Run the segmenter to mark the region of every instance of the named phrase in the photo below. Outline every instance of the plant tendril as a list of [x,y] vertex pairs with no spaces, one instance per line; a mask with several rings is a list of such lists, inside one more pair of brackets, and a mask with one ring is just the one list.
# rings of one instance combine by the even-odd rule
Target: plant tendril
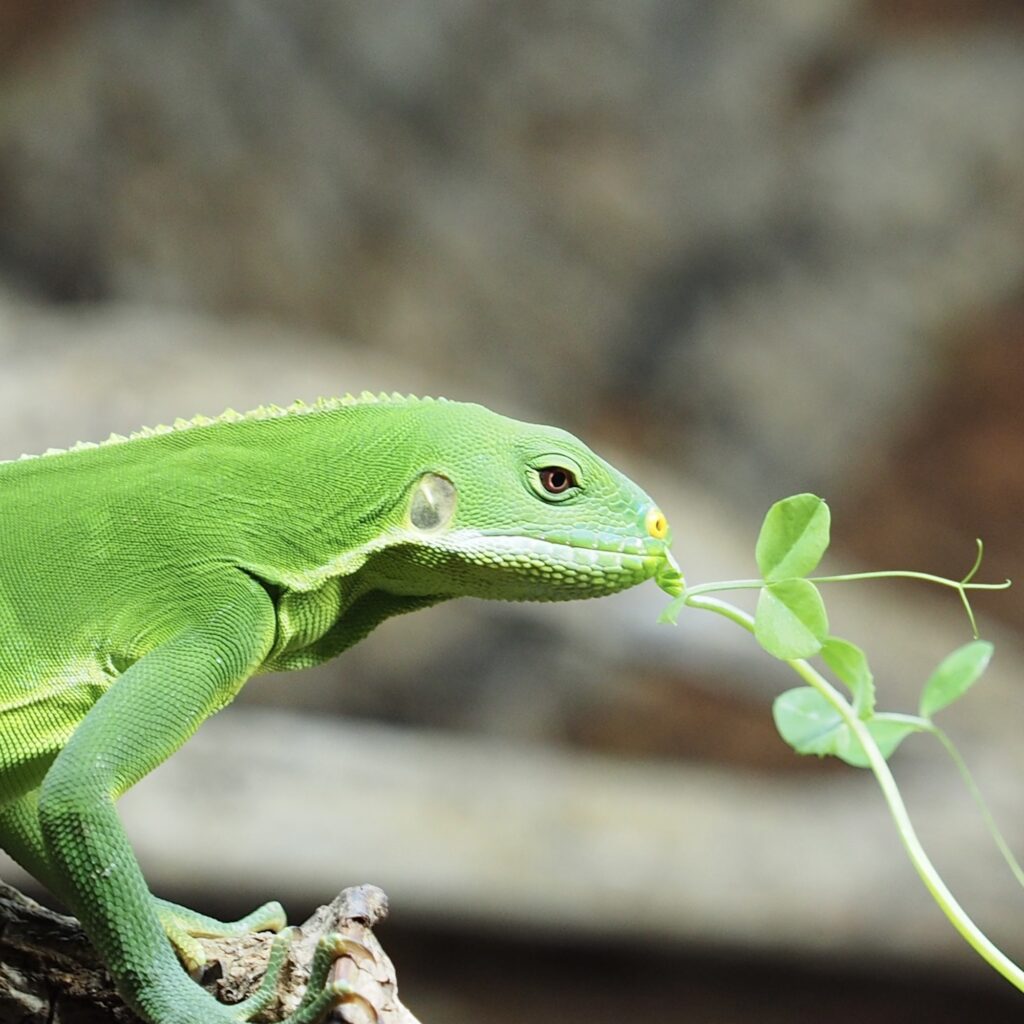
[[970,582],[980,567],[982,562],[984,550],[983,542],[981,538],[976,538],[977,552],[975,560],[970,570],[962,580],[961,583],[966,585]]
[[[885,570],[807,577],[808,581],[814,584],[846,582],[893,578],[915,579],[956,589],[968,618],[973,636],[976,640],[979,636],[975,615],[967,594],[967,590],[1002,590],[1012,586],[1012,581],[1008,579],[998,583],[976,583],[972,582],[982,563],[984,548],[982,540],[978,537],[976,558],[968,573],[959,581],[929,573],[907,570]],[[684,600],[704,594],[745,589],[759,589],[768,585],[768,581],[761,579],[740,579],[707,583],[684,588],[681,595]]]

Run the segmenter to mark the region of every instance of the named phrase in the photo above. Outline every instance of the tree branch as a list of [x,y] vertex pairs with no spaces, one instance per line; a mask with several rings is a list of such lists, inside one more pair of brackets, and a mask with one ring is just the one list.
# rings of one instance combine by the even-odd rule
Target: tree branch
[[[87,1024],[139,1024],[138,1019],[122,1002],[100,960],[75,920],[47,910],[7,885],[0,883],[0,1024],[47,1024],[55,1020]],[[387,913],[387,897],[378,887],[365,885],[347,888],[328,906],[322,906],[302,925],[281,974],[277,1002],[260,1020],[278,1022],[292,1011],[303,994],[314,949],[320,936],[337,931],[352,943],[350,952],[336,960],[331,977],[345,980],[357,994],[338,1007],[331,1019],[352,1024],[419,1024],[398,1000],[395,969],[371,930]],[[262,932],[235,939],[201,940],[210,960],[201,985],[222,1001],[233,1004],[255,991],[265,970],[272,937]]]

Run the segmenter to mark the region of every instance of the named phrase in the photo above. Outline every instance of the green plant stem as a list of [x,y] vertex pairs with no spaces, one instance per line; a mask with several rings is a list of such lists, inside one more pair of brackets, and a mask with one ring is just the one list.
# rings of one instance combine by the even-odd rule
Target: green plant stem
[[1012,586],[1008,579],[998,583],[974,583],[967,580],[957,581],[932,574],[908,570],[880,570],[859,573],[843,574],[810,578],[811,582],[821,583],[890,578],[910,578],[935,583],[956,589],[989,590],[1002,590]]
[[[821,694],[840,715],[862,745],[909,858],[932,897],[967,943],[991,966],[1019,990],[1024,992],[1024,970],[1007,957],[978,927],[959,904],[943,881],[918,839],[892,773],[869,731],[850,703],[804,659],[795,659],[786,662],[800,677]],[[699,596],[695,588],[686,592],[685,603],[689,606],[706,610],[727,618],[753,634],[754,630],[753,617],[732,605],[716,598]]]
[[[815,577],[806,577],[813,584],[894,578],[910,578],[938,584],[960,590],[999,590],[1008,588],[1011,584],[1009,580],[998,583],[987,584],[953,580],[931,574],[905,570],[882,570],[876,571]],[[702,594],[747,589],[761,589],[767,584],[764,579],[738,579],[733,580],[701,584],[686,589],[686,595],[695,597]]]
[[997,825],[989,807],[960,753],[946,733],[929,720],[927,731],[938,739],[955,765],[970,793],[996,845],[1017,882],[1024,888],[1024,872]]

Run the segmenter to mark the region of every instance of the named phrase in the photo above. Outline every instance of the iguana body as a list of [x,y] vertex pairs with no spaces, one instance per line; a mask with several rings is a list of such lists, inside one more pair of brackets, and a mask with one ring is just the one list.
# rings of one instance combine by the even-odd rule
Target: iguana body
[[[128,1003],[153,1024],[213,1024],[244,1019],[259,1007],[223,1007],[195,985],[181,969],[167,935],[187,954],[189,935],[203,932],[203,920],[151,898],[114,809],[116,798],[171,754],[254,673],[310,666],[337,655],[391,616],[461,595],[520,600],[557,600],[603,595],[656,576],[662,584],[677,578],[664,519],[642,491],[563,431],[518,423],[477,406],[453,402],[365,396],[188,421],[125,438],[0,464],[0,844],[72,907],[103,956]],[[302,1024],[318,1018],[339,993],[311,991],[324,980],[317,976],[301,1009],[289,1020]],[[281,927],[273,905],[242,924]]]

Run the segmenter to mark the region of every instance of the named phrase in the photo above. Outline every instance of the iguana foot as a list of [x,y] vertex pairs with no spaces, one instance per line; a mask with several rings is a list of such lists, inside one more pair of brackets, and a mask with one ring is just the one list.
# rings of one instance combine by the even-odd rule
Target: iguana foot
[[[327,981],[335,961],[341,956],[372,957],[371,953],[360,944],[337,933],[330,933],[319,940],[314,954],[304,995],[293,1013],[283,1020],[281,1024],[318,1024],[327,1013],[339,1005],[347,1003],[362,1003],[371,1015],[369,1019],[376,1019],[376,1009],[343,980]],[[231,1008],[238,1022],[246,1022],[269,1006],[276,996],[279,978],[289,948],[298,932],[298,928],[288,928],[275,937],[266,971],[258,989],[254,994]]]
[[283,908],[279,902],[268,902],[237,921],[224,922],[162,899],[155,899],[157,913],[164,930],[189,974],[196,980],[200,977],[207,961],[206,953],[197,938],[212,938],[235,937],[258,931],[280,932],[287,923]]

